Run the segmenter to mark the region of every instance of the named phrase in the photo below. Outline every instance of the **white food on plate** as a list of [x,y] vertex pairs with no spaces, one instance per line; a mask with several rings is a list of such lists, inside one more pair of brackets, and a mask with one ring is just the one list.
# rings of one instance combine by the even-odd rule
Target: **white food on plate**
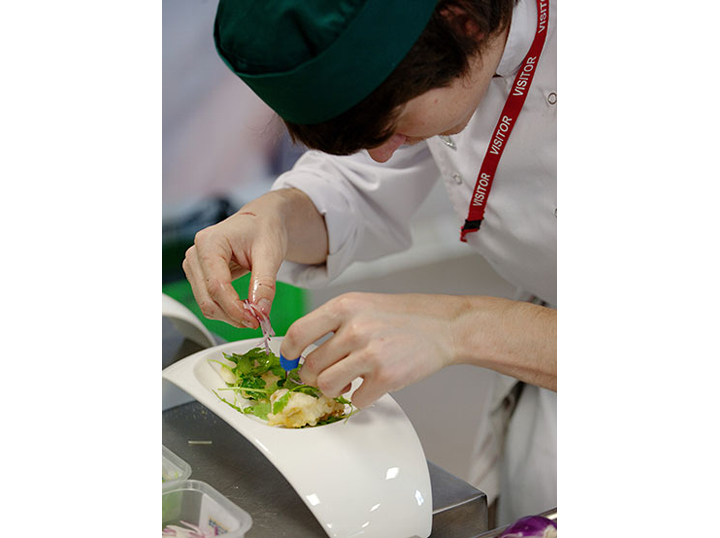
[[[318,398],[303,393],[295,392],[290,396],[287,404],[278,414],[268,413],[268,424],[274,426],[284,426],[290,428],[298,428],[305,425],[314,426],[321,420],[326,419],[331,415],[342,416],[345,410],[345,405],[323,395]],[[271,405],[288,392],[288,389],[279,389],[270,396]]]

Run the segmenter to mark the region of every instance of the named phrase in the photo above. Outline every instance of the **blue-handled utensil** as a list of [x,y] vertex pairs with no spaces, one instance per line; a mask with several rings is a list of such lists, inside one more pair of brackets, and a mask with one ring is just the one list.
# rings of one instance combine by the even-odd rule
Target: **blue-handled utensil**
[[285,358],[281,353],[280,355],[280,363],[282,367],[285,371],[285,378],[287,379],[288,372],[298,367],[299,363],[300,357],[293,360],[289,360]]

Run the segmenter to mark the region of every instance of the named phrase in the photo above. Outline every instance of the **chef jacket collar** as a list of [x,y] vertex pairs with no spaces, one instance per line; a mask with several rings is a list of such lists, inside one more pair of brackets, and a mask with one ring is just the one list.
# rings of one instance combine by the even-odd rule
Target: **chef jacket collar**
[[537,27],[537,11],[536,2],[529,0],[520,0],[513,10],[511,23],[505,47],[501,60],[496,70],[497,74],[504,77],[513,75],[519,68],[532,43]]

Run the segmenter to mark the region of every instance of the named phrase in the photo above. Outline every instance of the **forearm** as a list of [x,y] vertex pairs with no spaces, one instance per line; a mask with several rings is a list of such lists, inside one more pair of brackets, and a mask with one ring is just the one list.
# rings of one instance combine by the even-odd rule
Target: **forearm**
[[459,307],[455,313],[453,332],[454,363],[471,364],[491,369],[541,387],[556,391],[557,387],[557,323],[556,310],[528,303],[482,296],[459,297]]
[[272,225],[280,226],[286,237],[286,252],[285,259],[302,264],[321,264],[326,261],[328,253],[328,236],[323,216],[318,212],[310,198],[300,190],[292,188],[288,188],[271,191],[244,206],[241,210],[253,214],[261,214],[272,215],[273,221]]

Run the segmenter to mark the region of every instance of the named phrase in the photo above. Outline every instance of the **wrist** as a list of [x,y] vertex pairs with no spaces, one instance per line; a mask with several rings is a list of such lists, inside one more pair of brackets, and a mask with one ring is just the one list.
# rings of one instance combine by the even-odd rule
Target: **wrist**
[[268,205],[269,212],[277,217],[276,225],[286,246],[285,257],[288,261],[311,265],[320,264],[326,261],[328,253],[328,236],[324,218],[318,211],[310,197],[301,190],[294,188],[281,188],[267,193],[257,200]]
[[499,352],[497,340],[502,338],[499,335],[502,329],[498,320],[499,313],[507,306],[503,303],[507,300],[493,297],[477,296],[460,296],[458,305],[452,325],[453,359],[453,364],[470,364],[481,367],[492,368],[493,360],[497,360]]
[[467,298],[467,302],[454,327],[455,364],[470,364],[490,369],[545,388],[556,390],[556,374],[557,356],[556,337],[556,310],[529,303],[499,298],[478,296]]

